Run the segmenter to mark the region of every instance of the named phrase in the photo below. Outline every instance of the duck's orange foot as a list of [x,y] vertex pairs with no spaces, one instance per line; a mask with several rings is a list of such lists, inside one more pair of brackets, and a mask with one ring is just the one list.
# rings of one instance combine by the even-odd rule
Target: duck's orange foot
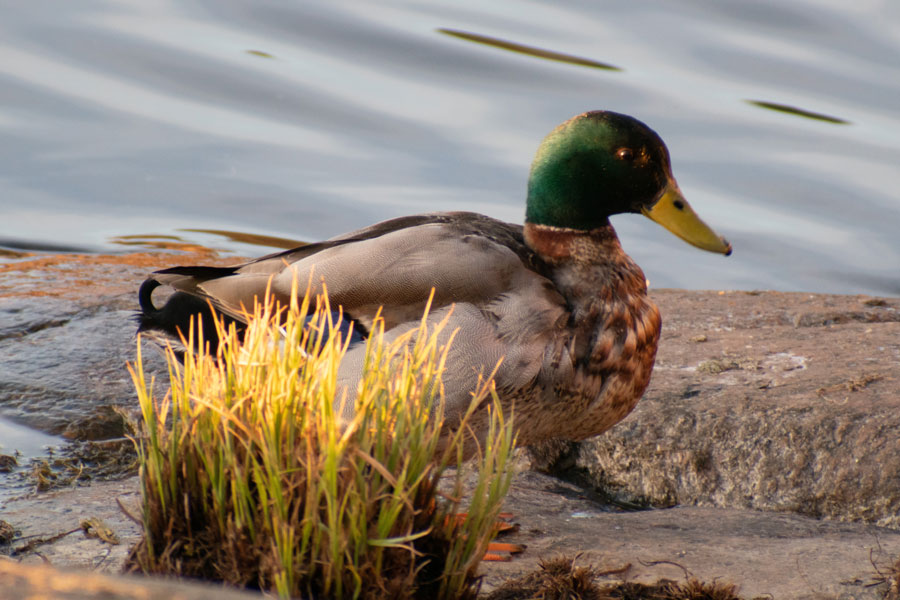
[[485,554],[482,559],[484,561],[500,561],[505,562],[511,560],[512,555],[524,552],[526,546],[518,544],[495,542],[491,542]]
[[[482,560],[487,561],[510,561],[512,555],[524,552],[526,546],[519,544],[496,542],[490,542]],[[510,522],[514,515],[511,513],[498,513],[498,520],[494,523],[495,535],[505,534],[517,531],[519,528],[519,524]],[[468,517],[467,513],[458,513],[452,516],[458,523],[462,523]]]
[[[513,555],[524,552],[526,546],[520,544],[497,542],[491,542],[483,558],[484,561],[510,561]],[[513,513],[498,513],[498,519],[495,523],[495,531],[497,535],[505,534],[514,532],[519,529],[519,525],[510,521],[514,517]]]
[[518,531],[520,524],[511,522],[514,516],[512,513],[503,512],[498,514],[498,519],[495,524],[495,530],[497,534],[503,534]]

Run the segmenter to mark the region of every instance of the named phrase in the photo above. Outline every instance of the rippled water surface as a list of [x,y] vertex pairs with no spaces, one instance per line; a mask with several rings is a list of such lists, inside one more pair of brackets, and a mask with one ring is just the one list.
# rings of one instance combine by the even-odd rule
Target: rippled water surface
[[[528,166],[540,139],[560,121],[585,110],[603,108],[632,114],[655,128],[669,144],[679,185],[700,214],[735,245],[730,259],[696,251],[638,215],[614,219],[626,249],[643,266],[653,286],[798,290],[900,294],[900,3],[893,0],[689,1],[491,2],[141,1],[0,1],[0,245],[14,252],[25,248],[118,251],[171,236],[252,255],[270,251],[217,234],[184,230],[221,230],[302,240],[321,239],[397,215],[437,210],[474,210],[521,223]],[[580,61],[549,60],[547,52],[580,57]]]

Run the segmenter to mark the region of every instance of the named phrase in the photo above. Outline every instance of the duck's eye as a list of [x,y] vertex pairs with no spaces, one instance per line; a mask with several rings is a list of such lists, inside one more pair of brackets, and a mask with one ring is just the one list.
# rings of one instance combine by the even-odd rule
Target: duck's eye
[[634,159],[634,151],[630,148],[624,147],[617,150],[616,155],[618,159],[628,162],[632,162]]

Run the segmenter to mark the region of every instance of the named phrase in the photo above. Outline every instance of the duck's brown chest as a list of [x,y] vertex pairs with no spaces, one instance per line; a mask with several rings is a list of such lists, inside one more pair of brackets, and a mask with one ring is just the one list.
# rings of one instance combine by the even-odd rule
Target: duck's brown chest
[[580,439],[601,433],[616,424],[631,412],[649,384],[657,350],[661,327],[660,313],[654,303],[642,294],[627,301],[616,303],[597,328],[597,336],[582,367],[582,386],[570,390],[572,399],[580,410],[580,414],[570,433],[571,439]]
[[[649,383],[659,341],[661,325],[660,313],[647,294],[647,287],[643,272],[622,250],[612,229],[594,231],[589,235],[551,238],[548,231],[541,231],[542,238],[526,226],[526,236],[532,245],[540,247],[543,256],[553,259],[553,282],[565,299],[569,312],[569,321],[565,333],[545,355],[540,398],[517,408],[516,419],[529,423],[520,429],[520,442],[527,444],[550,438],[581,439],[602,433],[627,416],[635,406]],[[559,242],[553,246],[548,240]]]
[[655,360],[661,329],[659,308],[643,293],[625,298],[600,298],[589,306],[590,315],[584,315],[587,326],[574,333],[562,353],[564,358],[558,362],[541,402],[524,410],[534,409],[545,414],[529,416],[521,414],[530,424],[539,423],[532,431],[522,431],[520,437],[523,445],[551,438],[578,440],[603,433],[623,419],[632,411],[648,386]]
[[651,301],[646,299],[631,310],[624,309],[611,312],[606,327],[601,327],[586,356],[574,360],[572,372],[557,380],[552,391],[548,390],[543,408],[547,415],[535,420],[547,424],[546,431],[534,431],[522,437],[532,438],[536,441],[553,437],[574,440],[584,439],[604,432],[626,417],[634,408],[649,384],[658,345],[661,323],[659,311]]

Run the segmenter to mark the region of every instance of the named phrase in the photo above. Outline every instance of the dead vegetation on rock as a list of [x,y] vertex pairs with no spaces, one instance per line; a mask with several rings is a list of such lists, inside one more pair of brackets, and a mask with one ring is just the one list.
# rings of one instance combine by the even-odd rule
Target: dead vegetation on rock
[[0,473],[6,473],[10,472],[15,469],[18,465],[18,460],[15,454],[12,455],[0,454]]
[[698,372],[715,375],[727,371],[733,370],[756,371],[760,368],[759,361],[748,357],[732,356],[725,356],[723,357],[704,361],[698,364],[697,369]]
[[18,533],[15,527],[6,521],[0,519],[0,546],[4,546],[9,545]]
[[816,392],[820,397],[824,397],[831,393],[838,392],[857,392],[864,389],[870,384],[884,379],[883,375],[872,373],[863,373],[857,376],[852,377],[842,382],[818,388]]
[[47,458],[31,458],[27,468],[19,474],[28,487],[38,492],[45,492],[70,486],[86,484],[92,481],[100,481],[119,478],[133,474],[137,469],[137,455],[132,442],[128,437],[99,442],[87,441],[74,441],[67,444],[57,451],[49,449]]
[[538,569],[521,577],[508,581],[488,595],[484,600],[741,600],[737,593],[737,587],[732,584],[718,581],[710,583],[702,582],[686,573],[684,582],[663,579],[651,584],[624,581],[614,582],[598,582],[599,577],[626,576],[631,564],[616,569],[602,570],[589,566],[576,566],[577,558],[558,557],[541,562]]

